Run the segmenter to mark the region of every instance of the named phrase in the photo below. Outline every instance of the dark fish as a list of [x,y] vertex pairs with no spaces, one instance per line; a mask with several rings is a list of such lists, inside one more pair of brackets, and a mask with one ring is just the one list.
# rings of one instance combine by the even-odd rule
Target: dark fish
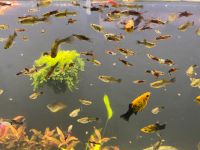
[[65,43],[63,42],[69,43],[73,41],[73,36],[72,35],[65,38],[61,39],[56,39],[52,45],[51,48],[51,57],[54,58],[58,55],[57,54],[60,44]]
[[124,37],[124,36],[120,34],[119,35],[111,33],[106,33],[105,35],[104,33],[104,38],[105,36],[106,40],[111,41],[119,41],[125,38]]
[[67,22],[68,24],[72,24],[76,22],[78,20],[70,18],[69,18]]
[[144,18],[143,16],[139,15],[135,20],[134,22],[135,24],[134,30],[136,30],[137,29],[139,25],[142,21]]
[[58,10],[54,10],[43,14],[44,17],[48,17],[54,15],[58,13]]
[[192,15],[193,15],[193,14],[187,11],[182,11],[184,12],[179,12],[178,18],[179,16],[179,18],[184,17],[188,17]]
[[165,22],[160,19],[152,19],[148,21],[148,23],[152,23],[162,25],[163,25],[167,22]]
[[41,17],[41,18],[33,16],[29,16],[31,17],[26,17],[19,20],[19,23],[24,24],[34,24],[40,22],[47,22],[48,21],[48,17]]
[[11,6],[13,4],[5,2],[0,2],[0,6]]
[[125,66],[130,67],[128,66],[133,66],[133,64],[123,59],[119,58],[118,60],[124,64]]
[[169,69],[168,73],[171,75],[172,72],[175,72],[180,69],[176,68],[172,68],[170,69]]
[[17,34],[14,30],[14,32],[11,36],[10,34],[4,46],[4,49],[7,49],[11,47],[15,38],[16,38]]
[[94,56],[94,52],[92,51],[87,51],[79,53],[86,56],[92,56],[93,57]]
[[91,39],[88,37],[84,35],[78,34],[73,34],[73,36],[80,40],[88,41],[91,42]]
[[153,133],[159,130],[162,130],[166,128],[166,124],[154,123],[156,124],[151,124],[147,126],[142,128],[141,131],[148,134]]
[[163,40],[168,39],[172,36],[170,35],[162,35],[158,36],[154,39],[159,40]]
[[150,25],[146,25],[146,24],[141,28],[138,30],[142,31],[152,29],[154,28],[150,27]]
[[65,11],[59,12],[58,11],[55,15],[55,17],[64,17],[68,15],[76,15],[77,13],[78,12],[74,12],[66,10]]
[[125,11],[121,11],[121,14],[129,16],[130,15],[137,16],[141,16],[142,13],[134,10],[123,10]]
[[56,63],[56,64],[51,67],[46,76],[46,79],[48,79],[52,74],[57,66],[58,66],[59,62]]
[[102,11],[102,9],[98,7],[94,6],[93,6],[89,9],[92,11]]

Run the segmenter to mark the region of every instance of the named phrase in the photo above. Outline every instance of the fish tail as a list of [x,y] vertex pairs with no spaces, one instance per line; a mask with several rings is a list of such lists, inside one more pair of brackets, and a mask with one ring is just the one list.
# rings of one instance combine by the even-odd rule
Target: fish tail
[[174,78],[170,79],[170,82],[174,83],[176,80],[175,76]]
[[118,79],[117,81],[119,84],[122,80],[123,79]]
[[134,112],[134,111],[130,106],[129,104],[129,108],[128,111],[124,114],[123,114],[119,117],[122,118],[126,121],[130,121],[129,120],[130,117],[133,113],[138,114]]

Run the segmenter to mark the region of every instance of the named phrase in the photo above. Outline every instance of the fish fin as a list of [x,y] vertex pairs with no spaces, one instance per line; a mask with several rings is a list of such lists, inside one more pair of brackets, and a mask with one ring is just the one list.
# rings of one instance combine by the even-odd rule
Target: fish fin
[[119,117],[122,118],[126,121],[129,121],[130,116],[134,113],[136,114],[138,113],[135,113],[131,106],[131,105],[130,103],[128,111],[124,114],[123,114]]
[[176,80],[175,76],[174,78],[170,79],[170,82],[174,83]]

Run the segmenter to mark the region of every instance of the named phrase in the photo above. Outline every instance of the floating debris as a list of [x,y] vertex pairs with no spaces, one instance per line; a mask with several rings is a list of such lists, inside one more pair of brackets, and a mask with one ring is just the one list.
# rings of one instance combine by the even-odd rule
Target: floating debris
[[195,64],[190,66],[189,66],[186,71],[186,75],[189,77],[191,77],[197,74],[195,70],[195,68],[199,67]]
[[190,78],[191,84],[190,83],[191,87],[196,87],[200,88],[200,78]]
[[4,90],[2,89],[0,89],[0,94],[1,96],[4,92]]

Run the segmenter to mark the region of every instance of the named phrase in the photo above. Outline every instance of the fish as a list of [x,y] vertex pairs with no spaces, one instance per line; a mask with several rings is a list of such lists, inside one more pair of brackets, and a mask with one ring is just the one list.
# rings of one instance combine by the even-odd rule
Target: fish
[[33,100],[34,100],[38,98],[38,96],[42,95],[44,92],[35,92],[28,97]]
[[160,111],[166,107],[162,106],[158,106],[160,107],[156,107],[151,110],[152,114],[156,115],[157,114],[160,112],[162,112]]
[[119,4],[119,7],[123,7],[132,8],[136,8],[137,9],[145,7],[143,5],[135,4]]
[[154,82],[150,83],[150,87],[155,88],[162,88],[171,83],[174,83],[176,80],[176,78],[172,78],[169,80],[164,79],[162,80],[158,80]]
[[133,82],[133,83],[138,84],[145,83],[147,81],[145,80],[136,80],[134,81]]
[[132,10],[124,10],[120,12],[122,13],[121,14],[128,16],[130,15],[137,16],[143,15],[142,14],[142,13],[138,11]]
[[162,35],[158,36],[154,39],[158,41],[159,40],[163,40],[168,39],[172,37],[171,35]]
[[[177,148],[172,146],[166,146],[168,145],[165,146],[163,145],[159,147],[158,150],[179,150]],[[142,150],[156,150],[152,147],[154,146],[149,147]]]
[[129,121],[130,118],[133,113],[136,115],[137,115],[137,113],[141,111],[147,106],[151,93],[150,92],[146,92],[142,94],[133,100],[132,101],[129,105],[128,111],[120,116],[120,118],[122,118],[127,121]]
[[123,59],[119,58],[118,60],[124,64],[124,65],[128,67],[133,66],[133,64]]
[[107,17],[102,20],[106,22],[111,22],[115,20],[116,19],[114,19],[110,17]]
[[22,37],[23,42],[24,41],[28,41],[28,36],[24,35]]
[[21,19],[19,19],[19,23],[26,25],[30,25],[35,24],[39,22],[48,22],[49,18],[48,20],[48,17],[41,17],[41,18],[34,16],[27,16],[29,17],[25,17]]
[[4,92],[4,90],[2,89],[0,89],[0,94],[1,96]]
[[95,31],[100,32],[104,32],[104,28],[102,26],[95,24],[90,24],[90,27]]
[[11,36],[10,34],[9,37],[8,37],[4,46],[4,49],[6,49],[10,48],[13,44],[13,42],[17,36],[17,34],[14,30],[14,32]]
[[195,64],[190,66],[189,66],[186,71],[186,75],[189,77],[191,77],[198,74],[196,72],[195,69],[195,68],[199,67]]
[[4,24],[0,24],[0,30],[6,30],[10,27],[8,25]]
[[85,124],[98,121],[100,119],[98,117],[94,118],[84,117],[77,120],[77,122],[84,124]]
[[152,48],[156,46],[156,43],[147,41],[145,38],[143,41],[139,41],[138,39],[137,43],[140,44],[144,45],[146,48]]
[[110,12],[107,14],[107,18],[108,17],[114,20],[119,19],[120,19],[121,15],[121,11],[119,10],[115,10]]
[[52,112],[54,112],[52,113],[58,112],[66,108],[67,107],[66,104],[65,104],[62,102],[55,102],[51,104],[46,105],[48,106],[46,107]]
[[168,59],[159,58],[156,56],[149,54],[147,54],[147,56],[149,59],[154,60],[161,64],[165,64],[170,66],[174,65],[174,62],[172,60]]
[[76,12],[66,10],[64,11],[58,12],[53,16],[58,17],[66,17],[68,15],[76,15],[78,13]]
[[73,118],[78,116],[79,113],[81,109],[79,108],[75,109],[68,115]]
[[31,8],[27,10],[29,11],[27,12],[33,13],[38,12],[39,9],[37,8]]
[[70,18],[69,18],[67,22],[69,24],[73,24],[78,20]]
[[192,15],[193,15],[193,14],[187,11],[182,11],[184,12],[179,12],[178,18],[184,17],[188,17]]
[[139,31],[150,30],[148,29],[153,29],[153,28],[149,26],[151,25],[146,25],[146,23],[141,29],[140,27]]
[[134,21],[134,25],[135,23],[134,27],[135,25],[134,30],[136,30],[137,29],[139,25],[142,21],[143,19],[144,21],[144,17],[141,15],[139,15]]
[[24,124],[25,120],[25,117],[20,115],[15,117],[11,120],[11,125],[20,125]]
[[196,87],[200,88],[200,78],[190,78],[191,84],[190,82],[191,87]]
[[58,66],[59,62],[57,62],[57,63],[50,67],[50,69],[47,73],[46,75],[46,79],[49,79],[52,74],[57,66]]
[[103,82],[108,83],[119,83],[123,80],[119,78],[120,79],[118,79],[112,76],[104,75],[99,75],[98,78],[100,80]]
[[133,50],[125,48],[117,48],[116,50],[122,54],[122,55],[127,56],[131,56],[135,54],[135,52]]
[[11,6],[13,4],[6,2],[0,2],[0,6]]
[[73,1],[70,3],[74,6],[80,6],[80,2],[79,4],[77,1]]
[[185,23],[179,26],[178,25],[178,30],[183,31],[181,32],[185,32],[188,28],[193,26],[194,24],[194,22],[189,22],[189,21]]
[[52,2],[52,0],[38,0],[37,3],[37,7],[45,7],[49,6]]
[[84,52],[80,52],[81,55],[90,56],[94,57],[95,56],[94,51],[86,51]]
[[180,69],[176,68],[172,68],[168,70],[168,73],[171,75],[172,72],[175,72]]
[[88,106],[92,104],[92,101],[90,100],[83,99],[79,99],[79,102],[84,105]]
[[87,58],[86,60],[92,63],[94,64],[92,65],[99,66],[101,65],[101,62],[99,60],[95,59],[94,58],[90,59]]
[[93,6],[89,8],[91,9],[89,10],[93,11],[97,11],[101,12],[102,10],[102,8],[94,6]]
[[168,22],[172,22],[174,21],[178,18],[177,14],[173,13],[169,15],[167,21]]
[[69,36],[65,38],[60,39],[56,39],[51,46],[51,57],[54,58],[58,55],[57,54],[59,47],[62,43],[71,43],[74,39],[72,34],[71,36]]
[[21,70],[21,71],[16,74],[17,75],[25,75],[29,76],[33,74],[38,71],[38,69],[42,68],[42,67],[46,66],[46,64],[40,67],[36,67],[34,66],[31,68],[25,68]]
[[200,27],[198,28],[197,28],[195,32],[197,36],[200,36]]
[[91,42],[91,39],[88,37],[84,35],[78,34],[72,34],[72,36],[80,40],[82,40],[86,41]]
[[120,34],[119,35],[111,33],[107,33],[105,34],[104,35],[105,39],[109,41],[120,41],[125,38],[124,37],[124,36]]
[[58,13],[58,10],[52,10],[54,11],[50,11],[48,12],[43,14],[44,17],[49,17]]
[[158,78],[160,76],[166,75],[165,74],[165,73],[161,71],[157,70],[153,69],[155,70],[146,70],[146,73],[149,73],[154,76]]
[[166,124],[161,124],[157,122],[158,123],[148,125],[148,126],[141,128],[140,131],[144,133],[149,134],[153,133],[159,130],[162,130],[166,128]]
[[200,95],[199,95],[197,96],[196,96],[195,100],[199,105],[200,103]]
[[134,29],[134,19],[131,19],[127,20],[124,26],[125,31],[128,32],[132,32]]
[[160,25],[164,25],[166,22],[160,19],[152,19],[148,21],[148,23],[152,23]]
[[27,30],[23,28],[22,28],[16,28],[15,31],[18,32],[23,32]]
[[109,50],[108,50],[104,53],[111,55],[116,55],[118,54],[113,51]]

